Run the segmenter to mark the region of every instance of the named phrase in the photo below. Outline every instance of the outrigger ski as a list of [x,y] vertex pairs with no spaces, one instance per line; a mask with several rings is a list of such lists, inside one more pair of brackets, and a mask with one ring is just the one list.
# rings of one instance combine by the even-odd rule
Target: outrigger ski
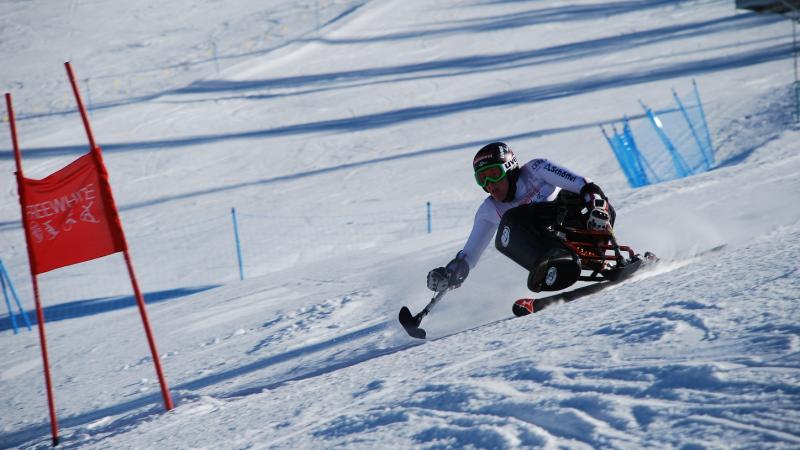
[[425,308],[417,314],[413,315],[408,307],[404,306],[401,309],[399,313],[399,321],[409,335],[415,338],[422,339],[426,339],[426,331],[419,327],[422,320],[430,311],[433,307],[443,296],[448,291],[437,292]]
[[418,326],[422,320],[412,315],[412,314],[408,307],[404,306],[400,309],[399,317],[399,321],[409,335],[415,338],[422,339],[426,339],[426,331]]
[[[654,254],[646,251],[645,256],[633,255],[622,264],[618,264],[612,267],[590,276],[584,276],[579,279],[583,281],[591,281],[595,283],[580,288],[535,300],[529,299],[521,299],[514,303],[513,311],[516,316],[523,316],[540,310],[549,305],[558,301],[569,301],[596,292],[630,277],[642,267],[659,260]],[[436,293],[426,307],[414,316],[406,305],[402,307],[397,318],[409,336],[419,339],[426,339],[426,330],[420,327],[422,320],[431,310],[447,291],[441,291]]]

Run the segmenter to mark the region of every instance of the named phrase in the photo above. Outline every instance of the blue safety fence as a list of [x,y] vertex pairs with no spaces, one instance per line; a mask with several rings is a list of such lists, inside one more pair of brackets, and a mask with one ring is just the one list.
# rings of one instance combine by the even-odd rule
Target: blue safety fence
[[[2,260],[0,260],[0,288],[2,291],[8,311],[8,322],[16,335],[19,331],[18,320],[21,320],[27,327],[29,331],[33,329],[27,313],[23,308],[10,276],[6,270]],[[12,297],[17,308],[16,313],[11,301]]]
[[795,122],[800,124],[800,81],[795,81],[793,85],[795,100]]
[[[203,218],[190,220],[163,217],[156,222],[138,224],[134,221],[127,223],[126,232],[140,279],[146,288],[152,280],[165,290],[145,293],[147,304],[182,297],[229,282],[261,276],[309,261],[324,259],[335,261],[369,249],[378,249],[401,241],[438,233],[444,236],[467,235],[474,219],[475,199],[441,203],[423,201],[403,208],[392,205],[383,208],[361,209],[328,214],[315,211],[298,211],[294,213],[277,213],[268,205],[255,205],[210,211]],[[129,295],[102,297],[105,287],[80,289],[92,293],[81,299],[70,292],[44,292],[45,317],[47,321],[72,319],[136,306],[135,299]],[[23,242],[7,254],[17,276],[21,305],[16,309],[21,313],[25,310],[35,324],[34,304],[29,280],[18,273],[27,273],[27,260]],[[109,284],[110,289],[125,291],[125,279],[120,277],[119,263],[111,255],[108,262],[98,263],[92,270],[92,275],[117,280],[120,284]],[[8,315],[0,314],[0,332],[17,328],[24,319],[7,305]],[[60,278],[62,271],[47,274],[50,279]],[[64,277],[76,276],[64,268]],[[174,283],[183,286],[201,286],[169,288]],[[0,229],[0,243],[5,239]]]
[[[245,275],[257,275],[294,264],[297,258],[315,255],[314,259],[347,254],[437,232],[445,233],[458,229],[468,232],[474,218],[475,202],[464,201],[459,203],[435,204],[428,201],[408,210],[392,209],[334,214],[324,214],[313,212],[299,212],[295,214],[276,214],[258,207],[234,208],[227,224],[215,221],[206,225],[225,232],[224,239],[230,243],[223,246],[225,254],[215,255],[220,261],[224,260],[227,268],[237,268],[235,274],[240,279],[245,279]],[[202,233],[214,233],[204,225]],[[213,267],[206,270],[216,271]]]
[[648,164],[639,151],[632,133],[630,129],[629,121],[626,117],[618,130],[616,125],[612,125],[613,134],[610,138],[604,128],[602,131],[620,163],[620,165],[632,187],[640,187],[648,184],[654,180],[649,179],[646,170]]
[[[255,205],[211,212],[203,219],[188,222],[171,217],[143,227],[130,226],[126,230],[140,279],[146,284],[149,279],[163,280],[165,276],[173,277],[186,287],[172,288],[144,293],[144,301],[149,304],[177,299],[218,287],[223,283],[262,275],[291,266],[307,258],[314,260],[330,257],[334,260],[364,249],[377,249],[404,239],[424,236],[435,232],[450,237],[455,231],[465,237],[473,221],[476,203],[473,199],[446,203],[421,202],[406,209],[393,207],[328,214],[311,211],[299,211],[295,214],[276,214],[269,207]],[[43,310],[46,322],[74,319],[135,307],[136,302],[132,294],[71,300],[62,297],[70,292],[46,292]],[[18,275],[17,280],[21,282],[20,297],[6,295],[8,315],[0,315],[0,331],[17,330],[23,322],[29,327],[37,322],[31,288],[24,276]],[[27,272],[27,261],[24,252],[17,251],[10,254],[15,272]],[[111,261],[101,265],[112,274],[119,272],[119,265]],[[11,288],[11,279],[0,262],[0,272],[5,274],[3,287]],[[16,310],[12,309],[11,299],[16,300]],[[48,276],[58,277],[58,271]]]
[[603,126],[602,130],[632,188],[685,177],[710,170],[715,166],[714,150],[702,103],[696,83],[693,80],[693,91],[691,95],[682,97],[673,89],[675,104],[672,108],[655,110],[640,101],[644,114],[636,119],[625,118],[618,123],[611,124],[610,134]]

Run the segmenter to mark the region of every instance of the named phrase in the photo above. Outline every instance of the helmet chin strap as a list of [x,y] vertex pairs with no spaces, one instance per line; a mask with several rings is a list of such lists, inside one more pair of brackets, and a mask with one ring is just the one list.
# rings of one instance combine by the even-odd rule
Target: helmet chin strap
[[507,177],[509,184],[509,186],[506,197],[501,201],[505,202],[509,202],[513,200],[515,196],[516,192],[516,187],[520,172],[520,168],[515,168],[508,172]]

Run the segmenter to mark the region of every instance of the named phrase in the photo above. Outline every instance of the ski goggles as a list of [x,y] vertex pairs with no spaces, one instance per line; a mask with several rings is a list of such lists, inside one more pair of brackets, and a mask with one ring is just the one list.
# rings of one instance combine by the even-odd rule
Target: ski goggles
[[506,177],[507,171],[503,163],[495,163],[497,164],[492,164],[481,167],[475,171],[475,177],[477,184],[484,189],[489,182],[496,183],[500,181]]

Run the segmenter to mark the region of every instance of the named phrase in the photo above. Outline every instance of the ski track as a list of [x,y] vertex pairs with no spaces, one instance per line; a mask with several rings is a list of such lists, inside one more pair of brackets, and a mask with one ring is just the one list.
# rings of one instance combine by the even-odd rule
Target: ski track
[[[452,417],[443,423],[458,422],[486,426],[486,416],[495,418],[488,421],[505,426],[509,416],[530,433],[523,440],[518,437],[509,438],[495,429],[481,440],[456,441],[456,445],[536,445],[577,440],[581,436],[593,436],[583,443],[589,446],[594,442],[606,442],[613,445],[629,445],[637,439],[626,430],[651,422],[646,413],[651,406],[688,409],[716,415],[731,401],[726,398],[698,409],[689,402],[647,402],[646,397],[668,397],[664,389],[680,387],[711,387],[719,391],[725,391],[725,384],[719,381],[717,366],[680,363],[653,369],[646,366],[610,371],[582,368],[564,371],[555,376],[529,368],[522,375],[512,376],[512,380],[545,383],[568,397],[558,405],[569,412],[529,414],[520,412],[520,406],[509,408],[508,400],[495,399],[492,406],[477,409],[480,419],[469,419],[477,413],[461,411],[453,406],[488,395],[480,390],[488,386],[507,397],[521,395],[518,386],[496,380],[468,383],[464,386],[429,384],[413,393],[414,397],[427,399],[403,405],[425,417],[457,414],[458,420]],[[681,339],[714,340],[715,336],[703,317],[691,311],[715,310],[715,307],[692,301],[676,301],[664,305],[665,310],[644,314],[639,320],[597,329],[596,335],[620,335],[620,342],[634,344],[663,341],[680,334]],[[321,376],[414,348],[419,345],[457,339],[466,333],[475,333],[515,318],[510,317],[461,331],[418,342],[413,340],[391,348],[381,348],[304,374],[267,385],[248,387],[225,397],[234,398],[277,388],[287,383]],[[383,415],[355,418],[329,425],[327,421],[307,423],[298,434],[314,428],[314,435],[332,437],[358,431],[350,428],[357,422],[364,430],[402,420],[397,411]],[[683,261],[672,261],[649,269],[613,287],[635,289],[637,283],[662,276],[721,250],[717,248]],[[388,326],[399,327],[390,320],[346,335],[337,344],[362,348],[377,336]],[[484,351],[459,363],[437,368],[428,374],[428,380],[434,380],[469,367],[479,365],[481,360],[492,358],[494,351]],[[441,428],[433,427],[420,437],[424,440],[433,439],[438,434],[451,436],[452,425]],[[659,378],[661,382],[644,388],[636,381]],[[752,427],[748,429],[767,435],[782,435],[765,428]],[[599,293],[579,299],[583,303],[604,295]],[[536,320],[538,315],[533,315],[520,320]],[[514,371],[502,367],[500,374]],[[687,384],[680,381],[685,378],[695,380]],[[365,392],[381,387],[378,383]],[[481,377],[491,377],[493,373],[484,373]],[[297,350],[303,354],[312,348]],[[449,405],[444,409],[436,405]]]
[[[322,418],[295,425],[297,431],[271,443],[280,446],[308,432],[322,438],[338,438],[415,419],[434,423],[414,438],[421,442],[437,441],[437,437],[449,436],[449,446],[536,446],[563,445],[591,447],[598,444],[624,447],[638,441],[633,429],[657,427],[664,420],[662,409],[674,410],[673,416],[703,417],[694,425],[724,424],[770,438],[781,437],[789,432],[760,425],[738,422],[722,413],[739,410],[764,412],[770,405],[763,402],[750,404],[724,394],[729,390],[740,396],[742,386],[724,381],[726,372],[748,368],[681,358],[675,362],[654,366],[625,363],[615,348],[608,355],[622,365],[610,370],[590,366],[554,367],[527,358],[486,371],[471,369],[507,350],[503,341],[490,341],[472,356],[456,363],[424,367],[422,385],[409,394],[414,399],[388,411],[352,413],[386,385],[386,381],[372,381],[352,404]],[[261,333],[267,335],[247,352],[262,358],[248,366],[229,369],[233,380],[243,375],[293,361],[292,367],[272,373],[268,379],[247,383],[234,383],[221,392],[219,382],[228,377],[221,372],[204,381],[173,386],[185,405],[181,415],[214,414],[221,406],[263,396],[297,382],[312,382],[366,365],[376,364],[380,358],[458,342],[480,342],[480,336],[495,328],[523,324],[529,325],[552,317],[567,308],[593,309],[599,301],[607,304],[594,319],[600,324],[595,330],[577,332],[589,338],[610,338],[619,345],[643,346],[650,343],[686,346],[687,341],[717,341],[717,336],[708,316],[720,308],[701,300],[672,300],[653,312],[644,310],[633,320],[615,321],[617,311],[647,300],[640,298],[623,300],[641,284],[658,284],[669,281],[668,275],[704,262],[713,266],[716,259],[731,257],[732,251],[721,247],[683,261],[662,262],[604,291],[521,318],[510,317],[422,341],[405,338],[401,344],[386,346],[386,332],[404,333],[394,319],[354,329],[280,353],[268,352],[282,342],[291,342],[311,327],[328,323],[349,307],[355,296],[348,295],[301,307],[263,323]],[[787,335],[800,332],[800,326],[773,337],[769,325],[743,331],[743,338],[773,351],[798,348]],[[74,432],[84,443],[99,440],[109,430],[128,429],[117,420],[97,418]],[[134,423],[159,412],[154,407],[121,421]],[[674,394],[675,389],[704,394],[699,406],[684,394]],[[793,282],[794,269],[765,281]],[[299,370],[294,363],[300,357],[312,364]],[[456,381],[465,370],[470,375],[467,381]],[[218,385],[207,394],[202,394],[203,387]],[[797,393],[799,389],[786,385],[780,388]],[[759,242],[769,245],[773,240],[767,236]],[[425,322],[438,320],[434,312]],[[360,297],[369,298],[370,294],[361,292]],[[476,435],[474,428],[484,430]]]

